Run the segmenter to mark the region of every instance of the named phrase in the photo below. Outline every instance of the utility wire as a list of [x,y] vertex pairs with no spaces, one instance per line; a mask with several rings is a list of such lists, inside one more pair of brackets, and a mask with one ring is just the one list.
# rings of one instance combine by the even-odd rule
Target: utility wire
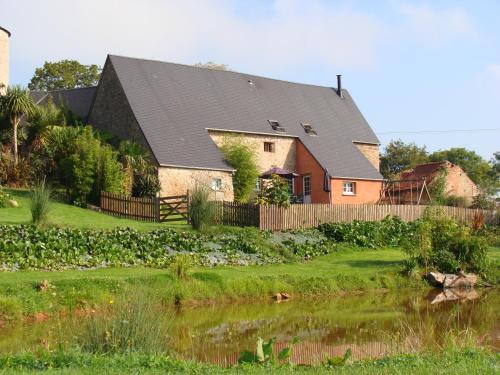
[[401,134],[444,134],[448,133],[471,132],[495,131],[500,131],[500,128],[483,128],[479,129],[459,129],[437,130],[429,130],[409,131],[405,131],[383,132],[376,132],[377,135]]

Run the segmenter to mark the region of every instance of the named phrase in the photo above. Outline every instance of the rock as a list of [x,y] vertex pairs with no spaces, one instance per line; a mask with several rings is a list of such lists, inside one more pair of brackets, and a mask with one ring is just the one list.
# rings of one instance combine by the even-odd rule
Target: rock
[[7,200],[7,205],[10,207],[15,208],[19,207],[19,205],[17,201],[12,199],[8,199],[10,200]]
[[278,293],[274,295],[273,298],[273,299],[277,301],[281,301],[282,299],[281,293]]
[[452,274],[445,274],[437,272],[430,272],[426,277],[429,283],[435,287],[448,288],[470,288],[474,287],[477,282],[477,275],[473,274],[466,274],[461,271],[458,275]]
[[429,293],[427,297],[431,304],[437,304],[442,302],[455,301],[468,301],[473,300],[478,298],[479,296],[475,289],[466,288],[468,289],[452,288],[454,289],[444,289],[441,291],[434,290]]
[[280,293],[276,293],[273,297],[273,299],[279,302],[282,301],[290,299],[290,295],[288,293],[284,292],[278,292]]
[[281,296],[283,300],[287,300],[291,297],[290,296],[289,294],[285,292],[284,294],[282,291]]

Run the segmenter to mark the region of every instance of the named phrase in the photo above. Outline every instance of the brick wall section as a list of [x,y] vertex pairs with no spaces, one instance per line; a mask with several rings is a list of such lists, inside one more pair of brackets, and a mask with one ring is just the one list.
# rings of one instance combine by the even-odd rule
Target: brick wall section
[[108,59],[105,65],[97,91],[94,103],[89,116],[89,124],[98,129],[109,133],[116,136],[121,139],[134,141],[141,145],[146,150],[151,151],[148,144],[141,131],[122,88],[112,64]]
[[219,177],[222,181],[222,189],[216,192],[212,192],[214,199],[219,200],[233,201],[234,195],[232,181],[232,172],[193,169],[168,167],[159,167],[159,178],[161,185],[161,195],[166,196],[183,195],[194,188],[198,182],[210,188],[212,180]]
[[358,149],[370,162],[378,171],[380,168],[380,158],[379,147],[378,145],[362,143],[354,142]]
[[[4,31],[0,29],[0,84],[3,83],[6,87],[9,83],[9,35]],[[5,88],[0,90],[0,94],[3,94],[5,92]]]
[[472,203],[473,197],[477,195],[479,191],[476,185],[462,169],[462,168],[457,165],[452,165],[447,167],[448,173],[446,179],[446,193],[449,195],[454,195],[464,197],[466,198],[468,203]]
[[[332,203],[337,204],[364,204],[375,203],[379,200],[382,186],[382,181],[364,180],[355,180],[332,178],[331,181],[331,189]],[[347,181],[354,182],[355,184],[355,195],[344,195],[343,190],[343,183]]]
[[[249,144],[255,149],[257,158],[257,163],[260,173],[264,172],[275,166],[286,169],[290,171],[296,171],[296,142],[295,138],[274,136],[270,135],[262,135],[243,133],[234,133],[223,131],[219,131],[209,130],[209,135],[219,148],[223,143],[225,138],[229,136],[235,136],[239,137]],[[275,146],[274,152],[264,152],[264,142],[272,142]]]

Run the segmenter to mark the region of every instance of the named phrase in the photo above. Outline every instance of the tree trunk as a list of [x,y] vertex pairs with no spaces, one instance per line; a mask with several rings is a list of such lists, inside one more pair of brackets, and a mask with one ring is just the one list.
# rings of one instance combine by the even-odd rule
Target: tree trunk
[[19,121],[17,117],[13,117],[11,120],[13,127],[13,135],[12,142],[14,161],[14,163],[17,167],[18,161],[18,155],[17,132]]

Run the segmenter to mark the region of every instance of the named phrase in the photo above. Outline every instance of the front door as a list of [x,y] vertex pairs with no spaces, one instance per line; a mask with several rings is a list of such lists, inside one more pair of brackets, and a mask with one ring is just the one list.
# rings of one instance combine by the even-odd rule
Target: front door
[[311,176],[303,176],[303,203],[311,203]]

